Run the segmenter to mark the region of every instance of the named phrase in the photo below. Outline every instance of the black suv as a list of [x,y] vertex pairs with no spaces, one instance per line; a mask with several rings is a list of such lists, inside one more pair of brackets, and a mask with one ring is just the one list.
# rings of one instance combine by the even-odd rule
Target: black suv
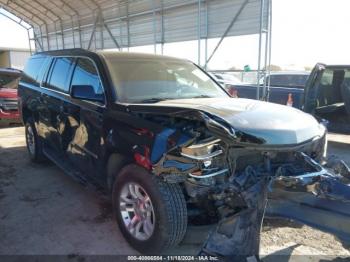
[[[199,224],[218,223],[218,229],[212,232],[203,247],[202,253],[222,255],[249,255],[258,253],[260,227],[266,205],[267,187],[271,190],[267,214],[289,217],[336,234],[344,239],[350,235],[350,225],[338,229],[339,218],[333,214],[337,208],[345,215],[350,216],[349,202],[343,201],[349,194],[349,188],[335,175],[318,163],[324,157],[326,141],[326,129],[311,116],[293,108],[254,100],[232,98],[205,72],[191,62],[165,56],[111,52],[92,52],[80,49],[38,53],[31,57],[26,66],[19,87],[19,105],[25,127],[28,152],[33,161],[52,160],[68,174],[80,180],[99,184],[110,192],[116,218],[121,231],[132,246],[141,252],[156,254],[169,247],[179,243],[184,237],[188,223]],[[332,192],[333,186],[342,186],[343,191]],[[289,201],[302,203],[306,205],[292,205]],[[322,187],[327,185],[329,190],[322,191]],[[321,195],[324,202],[317,202]],[[348,218],[341,223],[350,223]]]

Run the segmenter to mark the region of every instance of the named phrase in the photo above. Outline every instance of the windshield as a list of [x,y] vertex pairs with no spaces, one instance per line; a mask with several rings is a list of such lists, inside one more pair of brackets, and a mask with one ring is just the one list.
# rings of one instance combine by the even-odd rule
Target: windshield
[[170,99],[182,99],[206,97],[226,97],[228,96],[207,74],[191,63],[174,60],[158,59],[131,59],[105,58],[115,86],[119,102],[132,103],[140,103],[155,102]]
[[20,75],[10,74],[0,74],[0,88],[4,87],[5,88],[17,88],[19,80]]

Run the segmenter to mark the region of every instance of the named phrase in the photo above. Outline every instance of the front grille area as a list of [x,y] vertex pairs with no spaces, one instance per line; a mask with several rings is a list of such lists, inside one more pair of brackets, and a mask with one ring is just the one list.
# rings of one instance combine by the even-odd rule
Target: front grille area
[[17,111],[18,109],[18,99],[16,98],[2,98],[4,99],[0,99],[0,106],[2,110],[7,111]]

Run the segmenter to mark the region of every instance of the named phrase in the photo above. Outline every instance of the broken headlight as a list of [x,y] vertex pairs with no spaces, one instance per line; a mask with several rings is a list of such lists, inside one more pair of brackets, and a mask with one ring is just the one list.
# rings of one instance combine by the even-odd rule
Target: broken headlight
[[190,177],[199,178],[203,179],[225,174],[228,172],[228,169],[213,163],[214,162],[214,158],[218,157],[223,154],[223,150],[220,144],[221,140],[217,139],[215,140],[205,140],[187,147],[181,148],[181,155],[187,158],[198,161],[202,163],[202,169],[195,172],[189,174]]

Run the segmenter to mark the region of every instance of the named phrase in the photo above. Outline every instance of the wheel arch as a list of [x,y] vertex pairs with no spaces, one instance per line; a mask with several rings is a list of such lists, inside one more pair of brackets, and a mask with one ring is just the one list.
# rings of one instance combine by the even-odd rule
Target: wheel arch
[[109,191],[110,193],[112,190],[112,188],[115,180],[118,174],[121,170],[124,167],[134,162],[129,158],[120,153],[115,151],[112,151],[107,154],[106,161],[106,184]]

